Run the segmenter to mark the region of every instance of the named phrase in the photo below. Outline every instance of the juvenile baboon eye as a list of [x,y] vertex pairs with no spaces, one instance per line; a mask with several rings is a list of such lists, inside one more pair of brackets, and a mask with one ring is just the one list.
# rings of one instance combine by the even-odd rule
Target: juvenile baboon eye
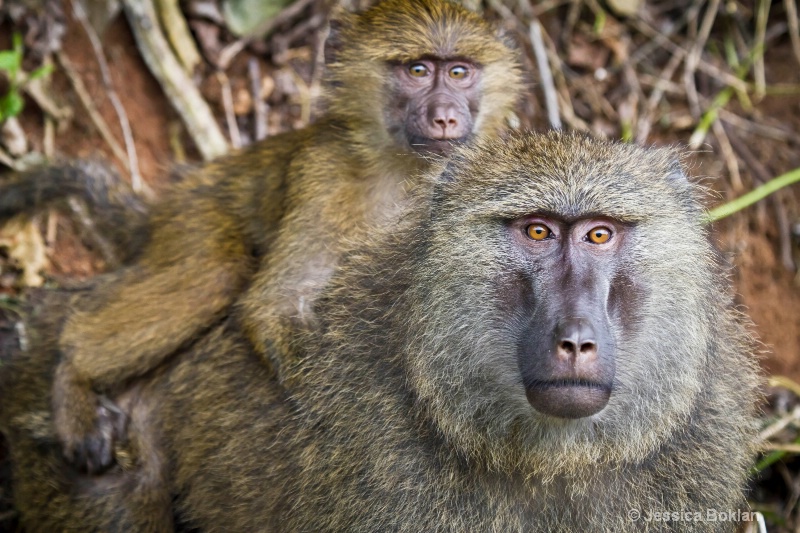
[[424,77],[428,75],[429,71],[427,67],[423,64],[419,63],[411,64],[408,71],[411,76],[418,77]]
[[591,229],[587,235],[588,240],[596,244],[602,244],[607,242],[611,238],[612,234],[611,230],[609,228],[602,226]]
[[455,66],[450,69],[449,74],[450,77],[456,79],[462,79],[466,77],[468,73],[468,69],[463,66]]
[[526,232],[529,237],[534,240],[539,241],[546,239],[552,235],[552,233],[548,227],[542,224],[536,223],[530,225],[526,228]]

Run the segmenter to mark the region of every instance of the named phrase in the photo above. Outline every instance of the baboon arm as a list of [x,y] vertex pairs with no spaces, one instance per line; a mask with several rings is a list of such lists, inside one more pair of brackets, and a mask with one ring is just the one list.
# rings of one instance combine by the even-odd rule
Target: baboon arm
[[[244,332],[255,348],[278,373],[296,357],[299,347],[295,341],[299,331],[315,327],[313,305],[320,291],[327,283],[334,269],[338,259],[331,250],[323,245],[303,242],[302,250],[298,249],[290,252],[289,256],[299,258],[290,268],[277,268],[275,254],[267,257],[267,261],[253,277],[249,286],[240,299],[238,304],[243,311],[238,317]],[[303,226],[299,222],[292,226],[296,231]]]

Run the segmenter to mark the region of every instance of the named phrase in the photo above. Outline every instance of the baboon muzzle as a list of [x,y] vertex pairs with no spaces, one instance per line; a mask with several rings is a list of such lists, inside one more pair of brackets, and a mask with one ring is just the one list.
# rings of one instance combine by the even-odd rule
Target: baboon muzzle
[[555,313],[555,320],[549,321],[552,325],[539,328],[542,324],[537,320],[532,321],[531,330],[520,351],[520,364],[527,398],[532,407],[541,413],[555,417],[573,419],[587,417],[599,412],[606,406],[610,398],[614,374],[614,350],[606,320],[598,317],[601,313],[591,305],[574,305],[568,310]]

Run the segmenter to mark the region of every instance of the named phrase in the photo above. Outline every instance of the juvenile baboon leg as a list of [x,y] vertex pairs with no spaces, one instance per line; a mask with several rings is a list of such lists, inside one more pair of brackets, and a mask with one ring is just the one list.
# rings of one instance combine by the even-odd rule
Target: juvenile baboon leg
[[124,434],[125,414],[96,394],[114,392],[114,387],[157,366],[167,354],[172,353],[221,315],[241,290],[251,270],[251,260],[239,235],[226,229],[219,217],[198,216],[192,219],[170,221],[160,228],[154,228],[153,242],[174,242],[179,236],[166,233],[189,230],[179,224],[191,224],[194,237],[191,249],[164,249],[157,245],[150,248],[138,264],[111,275],[95,292],[102,297],[78,307],[67,320],[60,341],[64,357],[57,369],[54,382],[53,405],[57,434],[63,443],[66,457],[92,472],[100,471],[112,463],[114,442]]
[[[302,350],[297,342],[298,334],[315,326],[313,304],[320,290],[331,274],[332,269],[326,265],[313,273],[313,277],[300,278],[287,272],[281,277],[263,275],[263,271],[257,275],[240,303],[240,308],[244,311],[240,319],[243,327],[258,354],[282,377],[285,368],[296,360]],[[310,268],[308,264],[299,268],[307,273]]]

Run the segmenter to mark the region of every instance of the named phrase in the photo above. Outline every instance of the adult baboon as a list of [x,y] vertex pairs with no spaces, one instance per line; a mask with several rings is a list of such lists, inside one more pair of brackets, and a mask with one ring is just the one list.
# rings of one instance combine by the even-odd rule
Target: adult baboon
[[[758,380],[752,341],[732,304],[729,283],[705,231],[698,189],[687,180],[672,149],[647,149],[572,134],[522,134],[458,151],[431,190],[416,199],[397,223],[375,232],[345,256],[313,309],[319,327],[298,337],[304,355],[282,370],[282,379],[261,361],[234,321],[213,331],[157,375],[144,380],[133,410],[148,427],[131,433],[155,440],[171,459],[165,474],[182,520],[205,531],[523,531],[527,532],[638,531],[733,531],[739,523],[719,516],[740,518],[754,432]],[[17,481],[29,495],[44,493],[54,480],[36,473],[43,463],[65,468],[56,455],[43,456],[42,447],[20,445],[11,441]],[[97,489],[102,477],[93,479],[92,509],[108,526],[125,493]],[[63,527],[49,520],[52,493],[24,509],[25,524]],[[25,400],[14,398],[15,407],[25,413]]]

